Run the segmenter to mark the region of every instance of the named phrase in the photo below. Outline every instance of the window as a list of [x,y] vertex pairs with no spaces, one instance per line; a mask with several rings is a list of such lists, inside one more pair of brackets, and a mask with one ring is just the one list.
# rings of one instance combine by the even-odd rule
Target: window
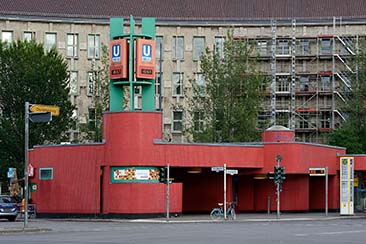
[[197,61],[198,60],[199,60],[204,51],[205,47],[205,38],[203,37],[194,37],[193,40],[193,60]]
[[89,34],[88,37],[88,58],[91,59],[99,59],[100,57],[100,35],[98,34]]
[[27,31],[23,33],[23,38],[24,40],[29,42],[30,41],[33,39],[35,39],[35,32],[29,32]]
[[78,57],[78,34],[67,34],[67,57]]
[[52,180],[53,178],[53,168],[40,168],[39,171],[39,179],[42,180]]
[[2,36],[1,38],[2,42],[6,42],[11,43],[13,40],[13,32],[11,31],[2,31]]
[[331,53],[332,48],[332,44],[331,39],[321,39],[321,43],[320,52],[321,52],[320,54],[326,55],[330,55]]
[[160,57],[163,61],[163,57],[161,53],[161,49],[163,52],[163,37],[159,36],[157,36],[156,39],[156,59],[160,60]]
[[56,37],[57,37],[56,33],[47,33],[45,34],[45,38],[44,49],[45,47],[46,51],[50,51],[52,47],[53,48],[56,48],[56,41],[57,43]]
[[87,84],[87,95],[89,96],[93,96],[94,90],[95,74],[95,72],[88,72],[87,79],[88,77]]
[[162,91],[161,92],[162,87],[161,86],[162,82],[161,82],[163,75],[163,73],[157,72],[155,74],[155,93],[158,97]]
[[173,60],[183,60],[184,58],[184,37],[173,37]]
[[181,111],[173,111],[173,132],[182,132],[183,126],[183,112]]
[[197,131],[203,131],[204,129],[204,112],[200,111],[196,111],[198,112],[194,112],[193,121],[194,119],[194,130]]
[[205,91],[205,83],[204,78],[202,73],[196,73],[196,83],[198,90],[198,91],[200,95],[204,95]]
[[257,41],[256,47],[256,51],[258,55],[262,56],[266,56],[267,54],[267,41],[263,40],[259,40],[261,41]]
[[323,128],[330,128],[331,126],[331,113],[328,111],[322,111],[324,112],[320,112],[320,123],[321,123],[320,127]]
[[277,43],[277,53],[275,54],[280,55],[289,55],[289,41],[287,40],[278,40]]
[[309,55],[310,53],[310,44],[309,40],[300,40],[299,47],[300,51],[299,49],[299,55]]
[[173,74],[173,96],[178,96],[183,94],[183,73],[175,72]]
[[68,92],[72,95],[77,95],[78,93],[78,72],[76,71],[73,71],[69,72],[69,84],[70,92]]
[[88,126],[89,130],[95,130],[96,128],[96,109],[94,108],[88,108]]
[[330,76],[321,76],[321,83],[320,85],[321,91],[329,91],[330,89]]
[[300,91],[309,91],[309,77],[307,76],[301,76],[299,80],[300,82]]
[[278,76],[277,79],[277,91],[280,92],[288,92],[289,90],[290,85],[289,81],[289,77],[287,76]]
[[220,58],[223,58],[224,51],[224,47],[225,37],[219,36],[221,37],[215,37],[215,41],[214,48],[215,50],[218,54]]

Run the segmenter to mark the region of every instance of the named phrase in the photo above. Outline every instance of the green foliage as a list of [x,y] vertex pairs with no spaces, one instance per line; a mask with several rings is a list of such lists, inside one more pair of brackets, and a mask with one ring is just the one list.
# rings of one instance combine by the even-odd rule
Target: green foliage
[[341,128],[331,133],[329,140],[330,144],[345,147],[347,148],[347,153],[355,153],[362,154],[366,153],[366,46],[364,41],[360,43],[360,47],[359,52],[354,61],[354,66],[358,68],[358,72],[352,78],[352,89],[348,97],[349,98],[344,108],[347,114],[347,119]]
[[191,81],[192,88],[190,92],[192,97],[188,103],[188,111],[190,115],[188,132],[193,135],[193,140],[197,142],[241,142],[256,141],[259,139],[260,133],[256,127],[257,123],[257,118],[261,103],[262,97],[259,91],[260,85],[263,78],[260,73],[255,71],[255,59],[249,58],[253,50],[246,41],[234,39],[232,31],[229,31],[226,39],[221,57],[217,50],[212,51],[207,48],[201,59],[201,69],[205,83],[203,87],[199,86],[197,82]]
[[93,93],[92,103],[93,109],[89,110],[89,114],[88,125],[80,128],[84,135],[82,141],[102,142],[103,116],[103,112],[109,110],[109,58],[108,47],[103,44],[102,47],[102,51],[101,64],[97,67],[92,67],[91,71],[94,71],[93,88],[94,86]]
[[69,87],[67,69],[67,64],[63,57],[54,49],[45,53],[43,46],[34,42],[18,41],[11,43],[0,43],[0,148],[0,179],[3,183],[6,178],[7,167],[11,166],[18,169],[18,173],[21,177],[24,166],[24,124],[25,102],[29,102],[32,104],[38,104],[55,105],[60,107],[60,116],[52,118],[51,123],[34,123],[30,122],[29,129],[29,145],[30,149],[34,145],[48,143],[58,143],[62,141],[67,140],[65,132],[69,129],[72,123],[71,115],[74,108],[68,99]]

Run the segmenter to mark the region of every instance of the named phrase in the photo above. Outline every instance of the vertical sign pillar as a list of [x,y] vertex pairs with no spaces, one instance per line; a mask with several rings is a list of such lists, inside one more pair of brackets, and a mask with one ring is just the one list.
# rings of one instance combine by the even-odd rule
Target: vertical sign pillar
[[352,157],[341,157],[340,160],[340,214],[343,215],[353,215],[354,213],[354,179],[354,158]]
[[[122,111],[123,107],[123,87],[121,86],[117,86],[113,84],[113,80],[110,80],[110,86],[109,84],[110,92],[110,111]],[[121,18],[111,18],[110,21],[110,40],[114,40],[123,35],[123,19]]]
[[[142,87],[142,110],[145,111],[154,111],[155,109],[155,79],[152,79],[148,81],[152,84],[150,85],[146,85]],[[142,18],[142,34],[149,35],[154,41],[156,36],[155,29],[155,18]],[[155,55],[153,55],[154,63],[155,65]],[[154,74],[153,74],[155,77],[155,71],[154,69]],[[154,49],[156,48],[154,44]]]

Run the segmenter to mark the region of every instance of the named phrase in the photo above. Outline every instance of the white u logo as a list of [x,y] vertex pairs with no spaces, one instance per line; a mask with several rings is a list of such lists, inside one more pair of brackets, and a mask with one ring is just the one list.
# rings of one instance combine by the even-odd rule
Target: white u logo
[[143,56],[148,57],[152,56],[151,55],[151,45],[143,45],[142,49],[143,47],[142,53],[143,51]]
[[112,48],[112,53],[113,57],[119,57],[120,55],[120,45],[114,45]]

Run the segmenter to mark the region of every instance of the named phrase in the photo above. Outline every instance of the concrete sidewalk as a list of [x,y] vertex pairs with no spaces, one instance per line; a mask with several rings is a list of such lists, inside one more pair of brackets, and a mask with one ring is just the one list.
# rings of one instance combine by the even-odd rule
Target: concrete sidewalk
[[[324,220],[343,219],[347,219],[366,218],[366,213],[357,213],[353,215],[344,215],[342,216],[338,213],[328,213],[327,217],[324,213],[281,213],[278,219],[277,213],[266,214],[268,213],[241,213],[236,215],[236,220],[228,220],[224,222],[264,222],[285,221],[305,221],[318,220],[316,221]],[[173,223],[199,223],[222,222],[225,220],[215,221],[211,220],[209,214],[203,215],[198,214],[196,215],[184,215],[176,217],[171,215],[169,219],[165,218],[139,219],[129,220],[131,222],[157,223],[164,223],[168,222]]]
[[125,219],[93,219],[95,218],[87,219],[83,218],[61,219],[29,219],[27,228],[23,228],[23,219],[19,218],[14,222],[0,221],[0,234],[5,233],[30,232],[35,232],[58,231],[48,227],[55,225],[51,223],[64,222],[62,221],[71,222],[110,222],[133,223],[155,223],[159,224],[180,223],[223,223],[258,222],[273,222],[296,221],[326,221],[338,219],[358,219],[362,218],[366,219],[366,213],[357,213],[354,215],[346,216],[342,216],[338,213],[328,213],[328,216],[325,216],[325,213],[282,213],[278,219],[276,213],[267,214],[265,213],[239,213],[235,221],[231,220],[223,221],[225,220],[215,221],[211,220],[209,214],[196,214],[177,216],[178,217],[172,216],[168,219],[164,218]]

